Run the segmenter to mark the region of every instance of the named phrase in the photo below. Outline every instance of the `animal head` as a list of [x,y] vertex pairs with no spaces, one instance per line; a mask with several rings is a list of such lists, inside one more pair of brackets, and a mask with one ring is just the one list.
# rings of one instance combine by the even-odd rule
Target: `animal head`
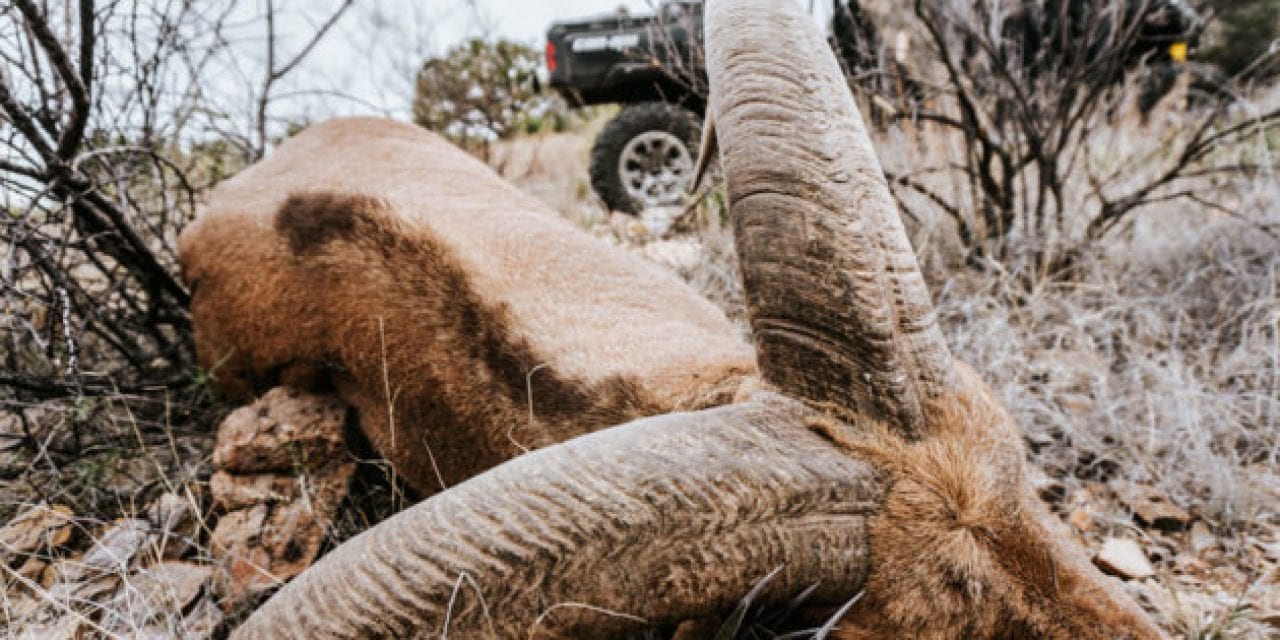
[[730,610],[749,590],[757,602],[784,602],[807,589],[807,604],[837,607],[852,600],[835,638],[1160,638],[1162,633],[1058,529],[1029,489],[1019,431],[978,376],[952,359],[934,319],[931,301],[862,122],[829,48],[811,20],[793,1],[709,0],[705,16],[711,114],[716,127],[761,377],[766,387],[744,402],[696,412],[666,414],[623,424],[518,457],[422,502],[341,546],[281,591],[238,630],[239,637],[617,637],[644,626],[705,617]]

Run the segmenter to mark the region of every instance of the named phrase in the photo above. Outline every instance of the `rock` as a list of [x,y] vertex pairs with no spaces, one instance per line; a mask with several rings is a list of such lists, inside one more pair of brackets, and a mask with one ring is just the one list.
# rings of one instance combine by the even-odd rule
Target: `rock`
[[136,557],[154,541],[151,525],[147,520],[132,518],[119,520],[103,533],[81,560],[83,567],[113,572],[122,572],[130,567]]
[[31,508],[17,517],[0,529],[0,558],[7,564],[22,561],[22,557],[41,550],[48,551],[62,546],[71,540],[73,517],[72,511],[68,507],[61,505],[48,506],[41,504]]
[[4,611],[0,618],[7,624],[11,626],[25,626],[34,613],[40,610],[45,603],[42,597],[28,590],[11,589],[8,593],[3,594],[3,605],[0,605],[0,611]]
[[1044,472],[1038,469],[1029,471],[1029,481],[1042,501],[1047,504],[1054,505],[1060,504],[1066,496],[1066,487],[1062,482],[1048,477]]
[[260,505],[254,508],[235,511],[224,515],[219,521],[210,540],[211,552],[217,562],[214,577],[214,591],[218,596],[223,610],[229,613],[237,611],[278,583],[270,573],[271,558],[268,553],[259,543],[270,509],[268,505]]
[[347,454],[344,438],[346,406],[332,398],[276,387],[250,406],[235,411],[220,425],[214,456],[215,472],[208,483],[216,509],[226,512],[215,528],[209,545],[218,565],[212,582],[223,611],[235,612],[304,570],[318,555],[337,509],[344,499],[356,467]]
[[106,573],[85,568],[79,561],[61,561],[52,565],[46,570],[44,580],[46,587],[45,597],[47,602],[62,603],[92,603],[106,600],[114,594],[121,584],[121,573]]
[[[134,573],[125,579],[122,587],[105,609],[111,614],[104,617],[104,623],[114,631],[132,633],[136,630],[169,626],[174,622],[168,618],[179,614],[201,594],[210,584],[213,571],[212,565],[199,565],[194,563],[170,561],[160,563]],[[164,632],[157,637],[171,637],[171,633]]]
[[1070,514],[1068,518],[1069,523],[1077,530],[1081,532],[1089,532],[1094,529],[1095,523],[1091,515],[1084,509],[1075,509]]
[[209,485],[215,508],[227,512],[249,508],[257,505],[292,501],[298,498],[302,492],[302,477],[285,474],[270,473],[247,475],[236,475],[220,470],[211,475]]
[[33,583],[38,583],[48,563],[38,557],[28,556],[15,571],[16,575]]
[[215,584],[225,610],[230,611],[264,594],[300,573],[315,560],[325,539],[324,521],[302,501],[273,507],[262,505],[228,514],[220,521],[212,539],[213,553],[219,561]]
[[[1033,362],[1033,374],[1037,379],[1042,380],[1047,387],[1064,392],[1077,394],[1082,399],[1089,402],[1091,410],[1092,401],[1087,400],[1097,380],[1109,370],[1109,363],[1105,360],[1084,351],[1048,350],[1037,355]],[[1075,408],[1063,407],[1071,412]]]
[[1145,526],[1165,531],[1183,531],[1191,524],[1192,518],[1189,513],[1168,500],[1166,496],[1148,488],[1131,487],[1126,491],[1118,491],[1119,498],[1133,511],[1136,520]]
[[304,498],[319,503],[317,508],[325,511],[335,509],[346,496],[349,480],[354,475],[356,464],[348,462],[334,465],[304,476],[296,476],[277,474],[236,475],[220,471],[214,473],[210,480],[210,487],[216,507],[228,511],[247,508],[260,504],[289,502]]
[[185,498],[173,493],[164,493],[147,510],[147,518],[152,528],[163,559],[172,560],[180,558],[195,546],[200,533],[201,525],[197,507],[193,503],[193,498]]
[[215,581],[226,611],[231,611],[300,573],[316,559],[337,509],[347,494],[348,484],[355,471],[355,463],[343,463],[328,467],[311,476],[296,478],[269,475],[247,476],[220,473],[211,483],[215,500],[221,504],[246,506],[230,512],[219,521],[212,538],[211,547],[220,567]]
[[1188,542],[1192,551],[1198,555],[1218,544],[1218,537],[1212,533],[1207,524],[1201,521],[1197,521],[1192,525],[1188,538]]
[[1130,539],[1109,538],[1104,541],[1101,549],[1094,558],[1094,562],[1103,572],[1128,580],[1140,579],[1155,575],[1154,568],[1139,545]]
[[1257,613],[1256,620],[1260,623],[1265,624],[1280,632],[1280,610],[1274,610]]
[[15,637],[21,640],[80,640],[86,636],[84,627],[84,623],[81,619],[68,617],[44,624],[34,625],[25,628]]
[[177,561],[166,561],[139,571],[128,579],[130,597],[140,598],[140,604],[155,610],[183,610],[196,598],[209,583],[213,572],[213,566]]
[[268,392],[252,404],[232,412],[219,426],[214,455],[214,467],[234,473],[286,472],[313,469],[328,463],[346,452],[343,437],[346,407],[333,397],[313,395],[279,387]]
[[214,636],[215,632],[220,628],[225,617],[221,609],[215,605],[210,597],[204,597],[183,617],[182,630],[182,639],[187,640],[205,640]]
[[27,469],[28,465],[26,446],[28,440],[22,429],[20,418],[14,413],[0,414],[0,479],[12,479],[18,477]]

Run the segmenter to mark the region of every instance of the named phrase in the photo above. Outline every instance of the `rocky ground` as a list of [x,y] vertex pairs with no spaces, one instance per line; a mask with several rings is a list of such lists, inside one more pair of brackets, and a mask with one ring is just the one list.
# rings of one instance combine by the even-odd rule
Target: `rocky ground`
[[[358,464],[377,471],[375,463],[361,460],[349,447],[346,410],[332,399],[278,389],[229,414],[218,428],[208,479],[165,491],[131,516],[104,522],[60,504],[30,504],[0,530],[0,560],[5,568],[3,612],[11,637],[52,639],[91,637],[162,638],[216,638],[268,594],[311,564],[321,553],[352,530],[349,493]],[[1280,530],[1273,517],[1232,532],[1219,532],[1194,511],[1180,507],[1150,487],[1124,482],[1092,482],[1068,492],[1064,483],[1043,475],[1038,492],[1093,554],[1096,565],[1118,580],[1169,629],[1186,638],[1263,638],[1280,636]]]

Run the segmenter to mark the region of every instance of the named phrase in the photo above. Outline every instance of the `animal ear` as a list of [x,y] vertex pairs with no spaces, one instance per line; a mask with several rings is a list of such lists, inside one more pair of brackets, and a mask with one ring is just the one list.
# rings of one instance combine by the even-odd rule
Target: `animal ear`
[[750,319],[763,377],[781,389],[812,402],[838,406],[888,422],[910,439],[929,432],[928,401],[953,391],[953,362],[934,317],[930,297],[859,112],[832,52],[816,25],[795,2],[768,0],[717,0],[706,3],[705,26],[711,114],[719,144]]

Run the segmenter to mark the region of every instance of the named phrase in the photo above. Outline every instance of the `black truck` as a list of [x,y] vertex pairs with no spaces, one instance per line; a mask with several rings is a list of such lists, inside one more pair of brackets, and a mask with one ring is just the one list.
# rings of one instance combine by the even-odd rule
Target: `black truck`
[[591,151],[590,180],[596,194],[613,210],[635,213],[645,207],[678,204],[692,176],[705,101],[705,70],[702,64],[702,1],[671,1],[660,6],[656,14],[635,15],[619,12],[551,25],[545,50],[550,85],[571,103],[579,106],[621,102],[625,107],[600,133]]
[[[707,91],[702,42],[702,0],[667,0],[653,14],[634,15],[619,11],[550,26],[545,52],[550,85],[575,106],[620,102],[625,108],[602,129],[591,151],[590,174],[592,188],[610,209],[634,214],[645,207],[679,204],[692,177]],[[832,32],[842,45],[837,51],[847,69],[877,65],[879,48],[873,25],[863,15],[856,0],[833,0]]]
[[[600,133],[591,151],[590,176],[593,189],[611,210],[636,213],[646,207],[679,204],[692,178],[706,95],[706,77],[702,54],[702,0],[667,0],[653,14],[634,15],[621,11],[551,25],[547,36],[546,55],[550,86],[572,103],[580,106],[621,102],[623,109]],[[1011,14],[1002,30],[1007,41],[1024,49],[1021,56],[1027,65],[1045,58],[1033,48],[1087,36],[1056,26],[1063,15],[1073,25],[1086,6],[1103,7],[1109,2],[1123,2],[1126,13],[1143,21],[1134,58],[1159,61],[1160,56],[1186,57],[1185,41],[1202,26],[1197,15],[1180,0],[1021,0],[1021,8]],[[856,0],[832,0],[829,15],[830,41],[847,75],[874,95],[892,94],[895,101],[921,99],[921,89],[901,62],[889,56],[873,22]]]

